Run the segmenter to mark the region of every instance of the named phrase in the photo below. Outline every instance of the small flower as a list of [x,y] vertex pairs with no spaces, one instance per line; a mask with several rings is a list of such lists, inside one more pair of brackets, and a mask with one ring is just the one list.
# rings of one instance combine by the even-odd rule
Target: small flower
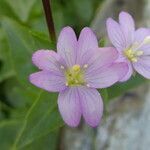
[[110,18],[107,21],[107,29],[108,35],[112,43],[117,49],[120,55],[118,60],[116,61],[119,62],[125,62],[128,64],[129,68],[128,72],[127,73],[120,81],[125,81],[129,79],[135,70],[140,74],[146,78],[150,79],[150,28],[140,28],[136,30],[135,31],[135,26],[134,21],[131,15],[125,12],[121,12],[119,15],[119,23]]
[[79,124],[81,116],[82,115],[87,123],[91,126],[94,127],[98,125],[101,119],[103,112],[103,104],[102,99],[99,93],[95,88],[105,88],[110,86],[116,82],[123,77],[127,70],[127,65],[124,63],[112,63],[117,59],[118,55],[117,50],[111,47],[103,48],[98,48],[98,43],[96,37],[89,27],[87,27],[82,30],[78,40],[73,30],[69,27],[65,27],[61,32],[58,39],[57,48],[58,53],[51,50],[39,50],[33,54],[33,62],[41,71],[34,73],[30,75],[30,82],[38,87],[46,90],[51,92],[59,92],[58,101],[58,105],[59,109],[64,121],[70,126],[75,127]]

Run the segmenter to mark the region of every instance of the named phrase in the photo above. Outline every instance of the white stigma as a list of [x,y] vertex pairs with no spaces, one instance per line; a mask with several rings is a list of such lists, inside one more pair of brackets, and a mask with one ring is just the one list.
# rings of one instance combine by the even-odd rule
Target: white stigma
[[68,86],[68,83],[66,81],[65,85]]

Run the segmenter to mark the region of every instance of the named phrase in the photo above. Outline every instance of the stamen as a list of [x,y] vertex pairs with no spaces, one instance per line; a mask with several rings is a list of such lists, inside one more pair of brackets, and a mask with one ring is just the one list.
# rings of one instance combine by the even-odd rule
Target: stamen
[[[147,36],[143,41],[136,46],[137,47],[132,46],[131,49],[137,50],[141,48],[142,46],[146,44],[150,44],[150,36]],[[136,41],[136,43],[137,43],[137,42]]]
[[78,86],[85,85],[84,76],[84,70],[81,70],[84,68],[81,69],[80,65],[77,64],[73,66],[72,67],[65,71],[66,81],[66,83],[67,81],[66,86]]
[[148,36],[144,39],[143,44],[150,44],[150,36]]
[[77,83],[79,83],[79,81],[77,80],[74,81]]
[[64,66],[61,65],[60,68],[63,69],[64,69]]
[[88,68],[88,64],[86,64],[82,67],[84,68]]
[[133,62],[137,62],[137,58],[131,58],[132,63]]
[[90,87],[90,85],[88,84],[85,85],[88,87]]
[[68,86],[68,83],[66,81],[65,85]]
[[139,50],[135,50],[137,51],[130,49],[128,49],[124,51],[124,55],[131,61],[133,62],[137,62],[138,61],[138,57],[142,55],[143,55],[144,52]]
[[75,65],[72,67],[73,71],[78,72],[76,71],[80,71],[80,65]]
[[136,55],[139,56],[143,55],[144,52],[142,51],[136,51]]

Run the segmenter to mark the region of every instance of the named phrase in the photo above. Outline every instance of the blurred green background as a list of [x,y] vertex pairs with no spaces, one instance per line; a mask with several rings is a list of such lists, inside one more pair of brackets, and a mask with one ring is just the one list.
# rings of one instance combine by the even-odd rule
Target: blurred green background
[[[54,150],[58,148],[60,137],[60,128],[64,125],[57,108],[57,93],[48,93],[31,85],[28,80],[28,75],[37,70],[32,64],[31,57],[33,52],[39,49],[55,49],[55,44],[50,41],[47,28],[43,9],[41,0],[0,0],[0,150]],[[92,21],[95,17],[97,8],[104,2],[101,0],[79,0],[81,1],[73,0],[51,0],[55,28],[58,35],[62,27],[67,26],[72,26],[78,35],[83,26],[90,26]],[[101,91],[106,104],[111,99],[121,94],[130,88],[142,83],[145,80],[138,76],[136,76],[128,82],[124,84],[118,84],[108,89],[104,89]]]

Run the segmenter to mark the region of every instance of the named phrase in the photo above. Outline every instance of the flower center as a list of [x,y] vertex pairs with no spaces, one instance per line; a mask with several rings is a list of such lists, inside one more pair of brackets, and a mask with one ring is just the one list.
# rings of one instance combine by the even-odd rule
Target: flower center
[[142,55],[143,55],[143,51],[138,50],[136,51],[135,51],[131,49],[128,49],[124,51],[124,54],[128,59],[129,60],[132,62],[137,62],[138,61],[138,57]]
[[67,70],[66,70],[65,74],[67,83],[66,81],[66,84],[68,86],[75,86],[84,85],[85,84],[84,77],[84,70],[81,69],[80,65],[77,64],[75,65]]
[[125,50],[124,53],[124,54],[128,59],[129,60],[132,62],[137,62],[139,57],[139,56],[143,55],[144,52],[138,49],[142,49],[140,48],[144,45],[150,44],[150,36],[145,37],[144,39],[141,43],[135,42],[130,48]]

